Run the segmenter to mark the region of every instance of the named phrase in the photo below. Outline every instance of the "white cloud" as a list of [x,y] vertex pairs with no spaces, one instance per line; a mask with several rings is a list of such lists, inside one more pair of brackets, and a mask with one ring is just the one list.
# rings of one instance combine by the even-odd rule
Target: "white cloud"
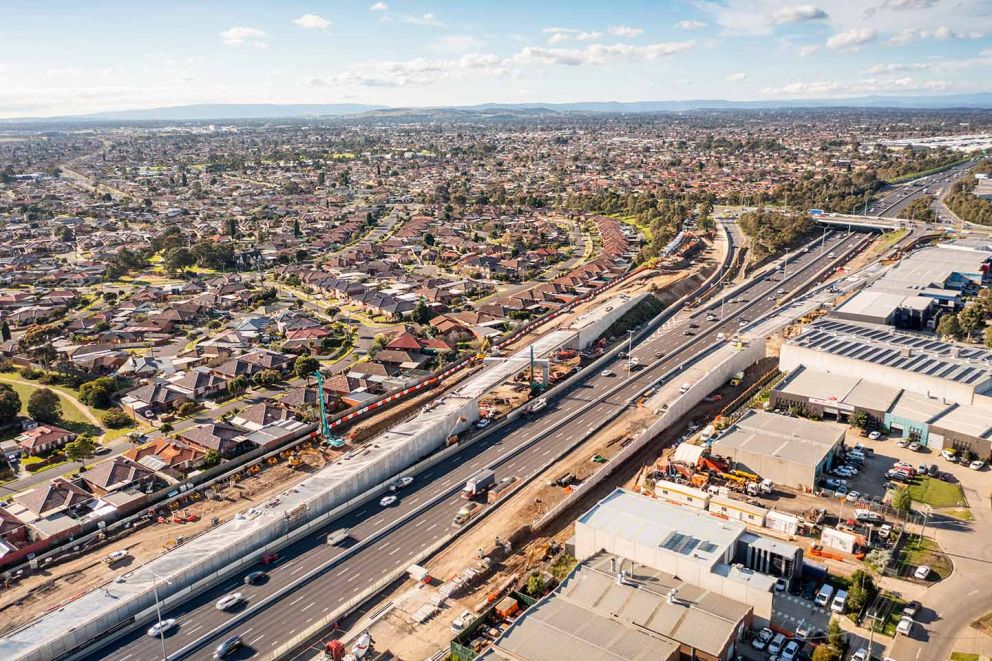
[[827,19],[829,15],[823,10],[816,6],[811,4],[804,4],[802,5],[797,5],[781,7],[773,12],[772,19],[777,24],[793,23]]
[[369,10],[375,12],[381,12],[388,11],[389,7],[385,2],[377,2],[369,7]]
[[725,81],[730,82],[739,82],[745,80],[749,75],[745,72],[739,72],[728,75],[724,79]]
[[332,22],[320,16],[312,14],[306,14],[292,21],[294,23],[298,26],[305,29],[325,29],[331,25]]
[[66,67],[52,68],[44,70],[44,75],[48,77],[78,77],[82,72],[79,68],[68,66]]
[[440,27],[444,24],[432,13],[427,13],[420,15],[406,15],[401,18],[404,22],[420,26]]
[[464,53],[476,51],[486,45],[486,41],[469,35],[455,34],[451,34],[440,37],[431,46],[431,50],[441,53]]
[[266,40],[268,36],[266,32],[262,30],[254,28],[240,26],[236,26],[223,31],[220,34],[223,42],[228,45],[233,46],[249,45],[260,48],[264,48],[267,45]]
[[693,48],[695,41],[683,41],[652,44],[643,46],[635,46],[627,44],[616,44],[612,45],[592,44],[581,49],[568,49],[533,47],[526,47],[511,58],[514,62],[521,63],[551,64],[572,66],[587,65],[601,65],[626,60],[654,60]]
[[862,73],[872,75],[888,74],[912,71],[917,71],[930,69],[931,65],[923,63],[890,63],[874,65],[863,70]]
[[931,80],[921,81],[908,77],[901,78],[869,78],[852,81],[845,81],[828,79],[796,81],[780,87],[766,88],[760,92],[764,96],[780,98],[803,98],[831,97],[840,98],[868,94],[886,94],[927,91],[946,91],[954,86],[949,82],[942,80]]
[[805,45],[800,48],[798,52],[798,57],[806,57],[820,50],[823,47],[819,45]]
[[857,28],[833,35],[827,40],[826,45],[830,50],[847,51],[857,51],[862,46],[875,40],[878,35],[877,31],[872,28]]
[[940,26],[933,30],[919,30],[912,28],[905,29],[897,33],[884,42],[887,46],[902,46],[917,40],[937,40],[960,39],[980,39],[985,37],[987,33],[983,31],[979,30],[955,31],[946,26]]
[[704,22],[696,20],[682,20],[676,24],[680,29],[689,30],[701,29],[708,25]]
[[881,6],[883,8],[898,10],[927,9],[934,6],[937,0],[884,0]]
[[638,28],[625,25],[610,26],[608,29],[609,34],[618,37],[632,38],[643,34],[644,30],[642,28]]

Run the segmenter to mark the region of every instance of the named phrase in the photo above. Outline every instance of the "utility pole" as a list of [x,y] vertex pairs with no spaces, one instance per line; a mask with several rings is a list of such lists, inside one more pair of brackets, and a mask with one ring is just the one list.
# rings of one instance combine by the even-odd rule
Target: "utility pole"
[[[159,598],[157,591],[157,583],[158,575],[152,570],[153,582],[153,592],[155,603],[158,627],[158,636],[161,642],[162,656],[163,661],[168,661],[168,655],[166,650],[165,633],[162,629],[162,617]],[[171,585],[171,582],[166,579],[163,579],[166,583]]]
[[633,359],[632,352],[632,336],[634,331],[628,328],[627,334],[628,332],[627,345],[628,343],[627,354],[627,361],[628,379],[632,374],[632,363]]

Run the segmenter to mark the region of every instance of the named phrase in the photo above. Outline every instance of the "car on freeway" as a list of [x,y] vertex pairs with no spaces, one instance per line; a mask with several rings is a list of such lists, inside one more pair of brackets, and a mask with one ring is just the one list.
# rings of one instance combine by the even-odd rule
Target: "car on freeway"
[[896,629],[897,633],[907,636],[911,635],[915,622],[912,618],[907,616],[903,616],[900,620],[898,624]]
[[113,449],[108,446],[104,445],[100,445],[94,450],[94,454],[98,456],[106,455],[111,453]]
[[686,336],[695,336],[695,332],[689,329],[687,329],[683,331],[683,335]]
[[379,502],[381,507],[389,507],[397,503],[399,499],[398,497],[393,495],[383,497]]
[[877,431],[872,431],[868,434],[868,438],[871,440],[878,440],[882,437],[880,432],[876,430]]
[[973,470],[980,471],[984,469],[986,464],[984,460],[976,460],[969,463],[969,468]]
[[781,661],[793,661],[797,658],[802,646],[794,639],[788,641],[782,649],[781,652]]
[[217,601],[215,605],[215,609],[222,611],[230,609],[241,603],[244,599],[243,595],[239,592],[226,595]]
[[257,584],[263,582],[267,577],[267,573],[264,571],[258,570],[250,573],[245,576],[243,581],[245,585],[252,585]]
[[234,635],[225,640],[216,647],[212,656],[213,659],[223,659],[242,646],[242,642],[240,636]]
[[665,353],[662,351],[656,351],[654,354],[654,358],[659,359],[665,356]]
[[260,560],[262,565],[267,565],[274,564],[280,557],[278,553],[268,553],[261,556]]
[[920,565],[914,572],[914,578],[921,580],[925,580],[929,578],[931,572],[931,568],[926,565]]
[[474,426],[478,429],[485,429],[491,422],[491,420],[487,418],[481,418],[476,422]]
[[401,476],[391,483],[390,487],[390,491],[394,492],[404,488],[410,485],[414,480],[414,478],[410,476]]
[[155,623],[147,631],[147,635],[153,637],[162,637],[177,625],[176,619],[172,618],[168,618]]
[[604,377],[611,377],[615,376],[615,374],[612,370],[606,369],[607,370],[603,370],[602,375]]

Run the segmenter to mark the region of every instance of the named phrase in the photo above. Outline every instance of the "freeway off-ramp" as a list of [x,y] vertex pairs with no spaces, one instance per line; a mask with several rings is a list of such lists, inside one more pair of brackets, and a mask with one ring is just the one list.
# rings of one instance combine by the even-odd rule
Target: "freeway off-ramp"
[[[649,365],[619,385],[623,376],[611,377],[598,373],[554,402],[539,418],[521,419],[465,448],[423,473],[405,490],[397,506],[383,509],[372,501],[336,520],[321,532],[305,538],[282,550],[280,562],[269,568],[268,581],[256,586],[243,586],[240,575],[162,615],[176,618],[181,624],[166,640],[169,653],[196,644],[190,658],[209,658],[213,647],[224,635],[239,634],[247,647],[236,658],[263,657],[345,603],[388,572],[411,564],[421,553],[453,530],[452,517],[464,502],[456,491],[477,469],[503,461],[497,468],[497,476],[529,477],[543,470],[547,464],[576,444],[627,401],[671,369],[690,362],[693,356],[713,344],[720,331],[730,335],[738,329],[741,316],[752,320],[771,309],[778,288],[788,291],[805,283],[817,273],[829,269],[828,252],[839,255],[865,239],[862,235],[828,235],[824,245],[791,261],[785,278],[779,272],[754,279],[746,291],[736,294],[738,302],[725,305],[725,320],[711,323],[700,320],[701,310],[693,314],[700,324],[697,336],[683,336],[684,325],[674,324],[637,345],[633,353],[641,364]],[[333,563],[327,570],[227,629],[237,612],[218,611],[213,604],[224,594],[237,589],[247,597],[247,609],[326,563]],[[162,657],[160,643],[137,630],[100,651],[91,658],[140,661]],[[338,528],[351,528],[351,545],[375,538],[356,552],[325,544],[325,533]],[[412,517],[401,525],[382,534],[393,522],[408,516]],[[626,374],[618,360],[613,369],[620,375]],[[617,391],[597,402],[614,385]],[[666,355],[655,361],[656,351]]]

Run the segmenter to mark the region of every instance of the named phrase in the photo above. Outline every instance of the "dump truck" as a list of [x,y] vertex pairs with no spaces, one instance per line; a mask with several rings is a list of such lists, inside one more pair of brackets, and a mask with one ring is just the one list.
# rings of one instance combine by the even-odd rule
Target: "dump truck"
[[730,380],[730,385],[735,387],[740,385],[743,380],[745,375],[744,371],[736,371],[732,376]]
[[482,469],[468,479],[462,491],[462,497],[466,499],[473,499],[488,492],[496,483],[495,474],[491,469]]

